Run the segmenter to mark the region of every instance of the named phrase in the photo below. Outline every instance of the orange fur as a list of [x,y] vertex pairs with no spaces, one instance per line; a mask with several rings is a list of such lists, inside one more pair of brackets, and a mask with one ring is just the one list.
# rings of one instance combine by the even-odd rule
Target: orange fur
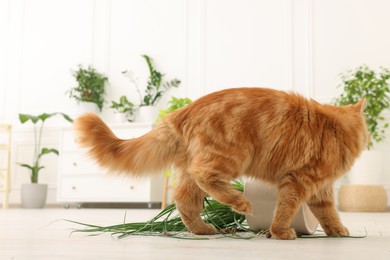
[[159,173],[172,165],[177,179],[173,196],[184,223],[189,230],[197,234],[215,234],[215,229],[204,222],[199,216],[202,210],[203,199],[206,194],[242,213],[251,213],[251,205],[243,194],[231,187],[230,182],[241,175],[264,181],[276,186],[279,192],[277,206],[269,235],[279,239],[293,239],[297,236],[289,226],[301,202],[307,202],[328,235],[337,236],[348,236],[348,231],[341,223],[334,205],[332,187],[334,181],[349,170],[357,157],[366,146],[368,140],[367,129],[362,111],[364,100],[355,105],[340,107],[320,104],[297,94],[262,88],[238,88],[224,90],[207,95],[187,106],[171,113],[152,131],[141,137],[130,140],[121,140],[115,137],[111,131],[100,118],[92,114],[83,115],[74,122],[79,135],[80,144],[89,149],[90,153],[102,166],[137,176]]

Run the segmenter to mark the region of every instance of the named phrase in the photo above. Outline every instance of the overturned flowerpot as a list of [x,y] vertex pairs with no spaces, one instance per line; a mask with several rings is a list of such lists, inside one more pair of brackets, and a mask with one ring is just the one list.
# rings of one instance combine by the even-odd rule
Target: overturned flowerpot
[[21,197],[22,207],[30,209],[35,208],[43,208],[45,205],[47,196],[47,192],[48,188],[47,184],[29,183],[25,184],[22,184]]
[[381,212],[386,211],[387,207],[387,195],[385,190],[383,186],[379,185],[344,185],[340,188],[339,195],[339,206],[340,210],[344,211],[353,212]]
[[[277,201],[277,192],[276,188],[261,182],[255,181],[247,181],[245,185],[244,193],[251,203],[252,205],[253,215],[245,215],[250,229],[256,231],[269,229],[271,225]],[[309,235],[313,234],[317,229],[319,223],[306,203],[303,203],[297,212],[291,224],[291,226],[298,234]]]

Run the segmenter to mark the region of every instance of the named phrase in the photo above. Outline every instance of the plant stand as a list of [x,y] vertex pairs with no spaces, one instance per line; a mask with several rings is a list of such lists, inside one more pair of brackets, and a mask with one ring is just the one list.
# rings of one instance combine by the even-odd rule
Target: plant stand
[[386,211],[387,205],[387,195],[385,190],[383,186],[379,185],[344,185],[340,188],[339,195],[339,206],[340,210],[350,212],[382,212]]

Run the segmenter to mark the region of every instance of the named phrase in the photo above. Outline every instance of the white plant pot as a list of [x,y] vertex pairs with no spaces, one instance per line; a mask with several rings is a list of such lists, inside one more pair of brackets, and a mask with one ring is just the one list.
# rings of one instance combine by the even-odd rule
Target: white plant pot
[[154,123],[158,116],[159,111],[156,107],[152,106],[141,106],[138,110],[137,112],[136,119],[137,122],[150,122]]
[[120,124],[127,123],[128,121],[127,115],[123,113],[115,113],[115,123]]
[[379,151],[363,151],[359,158],[356,161],[348,175],[348,177],[350,184],[378,185],[382,184],[381,183],[381,177],[383,154]]
[[[256,231],[268,229],[271,225],[273,218],[277,202],[277,189],[265,183],[259,181],[249,180],[245,183],[244,193],[252,205],[253,214],[247,214],[246,218],[250,229]],[[302,234],[313,234],[317,229],[319,222],[311,211],[309,207],[306,203],[303,203],[296,213],[290,227],[294,228],[297,233]]]
[[25,208],[43,208],[46,202],[47,194],[48,187],[47,184],[28,183],[26,184],[22,184],[21,197],[22,207]]
[[98,114],[100,112],[99,109],[99,108],[96,103],[90,102],[80,102],[79,104],[78,111],[80,115],[87,113],[93,113]]

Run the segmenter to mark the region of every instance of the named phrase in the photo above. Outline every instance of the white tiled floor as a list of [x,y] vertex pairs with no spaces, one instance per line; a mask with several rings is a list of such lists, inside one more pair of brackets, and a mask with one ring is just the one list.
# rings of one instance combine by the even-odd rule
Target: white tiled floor
[[[10,209],[8,210],[0,210],[0,259],[37,259],[41,260],[50,259],[174,259],[376,259],[390,259],[390,213],[340,213],[343,221],[353,235],[363,235],[367,230],[367,238],[298,239],[294,241],[281,241],[260,237],[250,240],[224,239],[215,239],[198,241],[156,237],[130,237],[120,240],[114,239],[108,234],[92,237],[82,234],[75,234],[69,236],[72,228],[79,227],[60,219],[67,219],[101,225],[121,224],[126,210],[120,209],[48,209],[38,210]],[[127,211],[127,221],[144,221],[148,220],[159,212],[158,210],[135,209]]]

